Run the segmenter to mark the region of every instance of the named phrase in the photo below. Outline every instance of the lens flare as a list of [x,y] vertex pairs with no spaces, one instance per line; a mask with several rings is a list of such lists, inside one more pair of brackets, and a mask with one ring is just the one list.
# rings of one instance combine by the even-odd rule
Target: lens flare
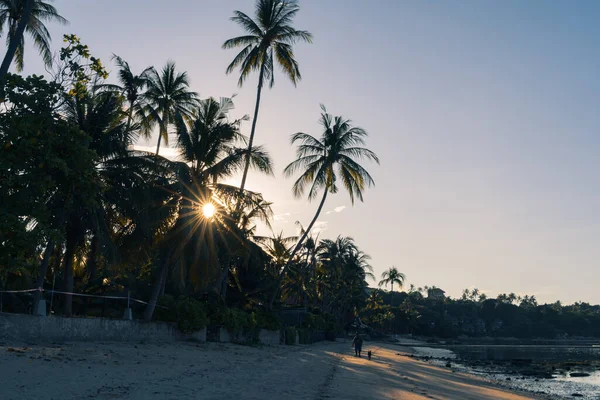
[[202,208],[202,212],[205,218],[212,218],[214,215],[216,210],[214,205],[211,203],[206,203]]

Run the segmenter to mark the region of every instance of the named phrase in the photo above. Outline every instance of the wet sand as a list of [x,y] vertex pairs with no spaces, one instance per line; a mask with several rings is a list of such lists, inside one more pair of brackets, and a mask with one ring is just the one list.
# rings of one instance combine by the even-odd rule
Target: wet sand
[[512,392],[492,385],[479,378],[438,367],[411,358],[391,345],[365,343],[365,351],[371,349],[374,353],[373,360],[355,357],[348,343],[323,343],[310,346],[279,346],[262,348],[214,343],[205,344],[183,343],[152,344],[92,343],[76,343],[45,345],[27,345],[4,344],[0,346],[0,398],[8,400],[27,399],[150,399],[268,399],[272,398],[293,399],[466,399],[499,399],[516,400],[545,398]]

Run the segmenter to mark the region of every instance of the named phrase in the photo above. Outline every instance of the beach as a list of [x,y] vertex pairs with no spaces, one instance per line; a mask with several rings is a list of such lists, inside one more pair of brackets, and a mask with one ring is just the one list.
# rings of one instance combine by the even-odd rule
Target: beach
[[[229,344],[180,342],[163,344],[145,343],[132,344],[114,343],[71,343],[44,345],[1,344],[0,351],[1,398],[6,400],[29,399],[151,399],[268,399],[272,398],[293,399],[466,399],[498,399],[515,400],[548,398],[522,393],[512,392],[474,376],[457,372],[409,357],[411,350],[387,344],[365,342],[363,358],[355,358],[349,342],[320,343],[309,346],[292,346],[254,347]],[[371,362],[366,357],[367,350],[374,351]]]

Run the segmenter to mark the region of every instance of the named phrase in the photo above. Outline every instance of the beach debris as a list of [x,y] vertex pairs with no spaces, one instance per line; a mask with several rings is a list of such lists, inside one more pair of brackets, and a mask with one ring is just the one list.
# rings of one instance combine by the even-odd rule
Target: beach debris
[[7,350],[7,352],[24,353],[28,350],[28,347],[18,348],[8,347]]

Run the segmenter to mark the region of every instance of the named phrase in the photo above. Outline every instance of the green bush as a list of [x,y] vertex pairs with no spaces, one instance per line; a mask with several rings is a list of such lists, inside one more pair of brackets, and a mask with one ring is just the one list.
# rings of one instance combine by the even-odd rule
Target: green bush
[[155,319],[159,321],[172,322],[177,322],[177,303],[173,296],[169,295],[164,295],[158,300],[154,315]]
[[230,334],[237,335],[241,333],[245,329],[251,328],[252,322],[249,314],[241,310],[233,308],[226,309],[224,325]]
[[314,330],[329,331],[334,331],[336,328],[335,320],[333,316],[324,313],[318,314],[311,313],[306,316],[303,322],[303,326],[310,329]]
[[228,308],[222,305],[213,303],[209,303],[207,309],[208,315],[212,324],[222,326],[226,325],[225,324],[227,309]]
[[184,298],[177,302],[176,310],[177,328],[183,333],[192,333],[198,331],[207,326],[208,320],[204,306],[201,302],[190,298]]
[[256,320],[250,317],[252,316],[240,309],[232,308],[228,308],[222,305],[217,305],[213,304],[209,306],[209,315],[210,319],[213,324],[222,326],[226,328],[230,334],[237,335],[241,333],[245,330],[251,329],[256,326]]
[[273,330],[277,330],[281,329],[282,325],[281,320],[274,314],[270,312],[261,311],[257,311],[252,313],[252,315],[256,322],[256,327],[259,329]]

